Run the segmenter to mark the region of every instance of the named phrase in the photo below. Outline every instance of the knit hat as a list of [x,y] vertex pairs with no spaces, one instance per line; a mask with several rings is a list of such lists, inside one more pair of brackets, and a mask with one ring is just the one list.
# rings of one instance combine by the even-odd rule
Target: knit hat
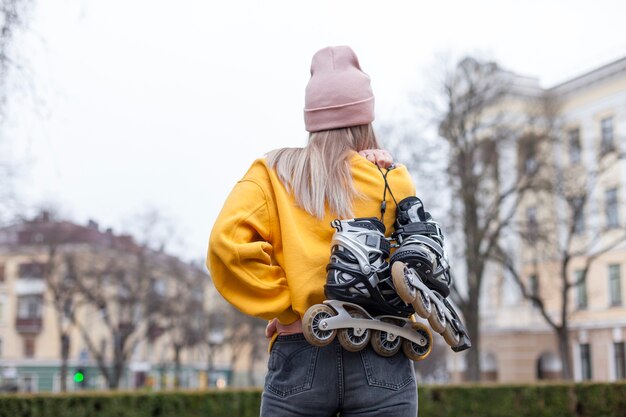
[[349,46],[325,47],[314,54],[311,65],[311,77],[306,88],[304,115],[306,131],[311,132],[354,126],[371,123],[374,119],[374,99],[369,76],[362,71],[357,56]]

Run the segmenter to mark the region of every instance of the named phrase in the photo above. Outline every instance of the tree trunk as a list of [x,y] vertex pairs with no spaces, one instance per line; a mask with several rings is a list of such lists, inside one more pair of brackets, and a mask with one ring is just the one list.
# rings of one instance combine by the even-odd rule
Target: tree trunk
[[67,392],[67,385],[68,363],[69,354],[70,346],[70,340],[68,334],[62,332],[60,337],[61,345],[61,355],[60,378],[60,388],[61,392]]
[[562,326],[558,329],[557,333],[559,349],[559,353],[562,365],[562,370],[561,375],[564,380],[573,380],[572,364],[572,360],[571,349],[569,338],[568,326]]
[[214,368],[214,357],[213,346],[209,344],[209,351],[207,361],[207,387],[211,387],[211,380]]
[[122,337],[119,333],[115,332],[113,334],[113,350],[114,348],[113,357],[113,368],[111,373],[111,377],[108,382],[110,389],[115,390],[119,388],[120,383],[124,369],[125,365],[125,359],[123,353],[123,344]]
[[[464,316],[465,324],[473,347],[468,350],[466,358],[466,371],[465,378],[469,381],[478,381],[481,379],[480,356],[480,315],[479,306],[480,284],[482,276],[483,264],[480,260],[478,254],[473,246],[466,253],[466,259],[468,283],[468,297],[466,302],[462,304],[462,311]],[[471,244],[472,242],[469,238],[467,243]]]
[[122,378],[123,372],[123,364],[121,363],[116,359],[113,368],[111,375],[111,377],[108,382],[109,388],[109,389],[113,390],[117,390],[119,387]]
[[174,363],[175,367],[174,372],[174,387],[175,389],[180,388],[181,374],[181,362],[180,353],[182,348],[180,345],[176,344],[174,346]]
[[481,379],[480,362],[480,337],[478,301],[476,296],[469,296],[471,297],[468,304],[468,308],[464,309],[463,313],[466,323],[466,327],[473,346],[467,351],[466,362],[467,367],[465,376],[468,381],[478,381]]
[[570,256],[564,256],[561,269],[561,279],[562,283],[561,294],[561,326],[557,328],[557,334],[559,345],[559,353],[561,358],[562,368],[562,378],[565,380],[573,380],[571,347],[569,340],[569,323],[568,319],[569,307],[569,292],[572,287],[569,282],[567,273],[569,269]]
[[258,347],[256,343],[253,343],[251,352],[250,353],[250,360],[249,360],[247,376],[248,382],[247,386],[255,386],[254,374],[254,370],[258,353],[257,351]]

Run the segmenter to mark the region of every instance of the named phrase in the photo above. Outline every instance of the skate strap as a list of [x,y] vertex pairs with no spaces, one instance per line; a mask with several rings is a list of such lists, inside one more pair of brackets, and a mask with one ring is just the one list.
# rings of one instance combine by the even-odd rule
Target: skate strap
[[389,254],[390,252],[391,246],[390,242],[383,238],[380,238],[378,244],[378,248],[384,253]]
[[406,234],[411,234],[434,235],[439,236],[441,233],[439,228],[436,224],[428,222],[414,222],[403,226],[402,228],[398,228],[398,233],[401,234],[408,233]]
[[416,241],[425,245],[432,249],[438,257],[444,257],[444,249],[439,243],[427,236],[421,235],[415,235],[411,235],[411,240]]
[[370,247],[378,249],[382,252],[388,256],[391,246],[389,241],[380,236],[376,236],[368,235],[366,238],[365,244]]

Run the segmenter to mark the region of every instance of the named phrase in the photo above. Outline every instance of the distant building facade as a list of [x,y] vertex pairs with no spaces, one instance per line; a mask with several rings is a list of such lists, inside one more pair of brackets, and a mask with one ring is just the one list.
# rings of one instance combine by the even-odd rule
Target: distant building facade
[[[0,390],[27,392],[61,391],[62,357],[66,355],[66,389],[70,391],[84,389],[106,389],[108,385],[98,365],[98,354],[109,369],[114,368],[116,338],[129,338],[124,345],[125,365],[120,371],[119,388],[136,389],[195,388],[244,384],[248,366],[245,355],[234,356],[231,347],[227,346],[232,314],[212,285],[207,274],[197,267],[157,250],[138,251],[140,247],[131,236],[113,234],[112,230],[100,230],[94,221],[85,226],[51,219],[48,213],[42,213],[35,219],[0,229]],[[138,262],[144,269],[129,266]]]
[[[572,374],[576,381],[613,381],[626,379],[626,239],[621,238],[626,230],[626,89],[626,57],[548,89],[541,88],[537,80],[516,76],[514,86],[519,97],[539,97],[547,93],[559,102],[557,141],[543,150],[557,169],[549,175],[563,175],[563,187],[569,187],[568,183],[577,184],[568,191],[573,199],[586,197],[584,208],[575,214],[569,210],[577,205],[559,203],[558,198],[531,193],[519,204],[516,221],[529,227],[553,223],[551,238],[555,246],[538,257],[531,241],[513,241],[518,272],[527,290],[538,295],[544,301],[548,315],[558,320],[562,304],[559,297],[562,289],[559,273],[561,257],[549,255],[566,238],[570,239],[571,256],[566,273],[573,286],[568,293],[567,307]],[[505,269],[497,265],[490,265],[481,299],[482,354],[481,368],[484,379],[502,382],[530,382],[560,378],[562,368],[557,337],[542,315],[536,304],[522,295],[519,285]],[[463,355],[451,355],[448,363],[454,381],[461,381],[464,368]],[[532,169],[534,160],[517,154],[516,159],[521,159],[521,169]],[[565,214],[574,217],[568,231],[556,220]],[[594,249],[608,248],[588,263]],[[587,268],[586,280],[579,279]],[[502,105],[516,107],[510,102]]]

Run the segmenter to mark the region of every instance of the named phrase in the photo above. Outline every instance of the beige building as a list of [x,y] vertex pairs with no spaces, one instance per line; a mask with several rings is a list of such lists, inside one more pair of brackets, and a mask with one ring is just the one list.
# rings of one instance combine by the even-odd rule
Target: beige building
[[[520,97],[540,97],[547,92],[558,104],[555,141],[537,147],[530,157],[520,155],[520,148],[515,150],[519,169],[532,169],[538,165],[534,158],[544,158],[549,167],[539,174],[557,178],[557,187],[549,193],[534,191],[524,197],[518,209],[516,223],[525,226],[527,239],[506,236],[506,245],[514,252],[515,269],[526,291],[543,301],[546,315],[556,323],[561,324],[563,271],[572,287],[567,293],[566,316],[569,322],[569,341],[573,367],[572,374],[575,380],[612,381],[626,379],[626,205],[626,67],[626,57],[548,89],[541,88],[537,79],[515,76],[514,84],[518,95],[504,105],[519,110]],[[482,362],[481,366],[484,378],[502,382],[527,382],[559,378],[563,365],[559,357],[559,344],[553,328],[549,326],[538,304],[524,297],[513,273],[491,264],[481,296]],[[450,358],[449,368],[457,381],[464,367],[463,355],[455,355]]]
[[[111,229],[101,230],[93,220],[86,226],[51,219],[46,212],[35,218],[0,230],[0,390],[39,391],[60,391],[62,358],[65,349],[67,360],[67,390],[88,389],[105,389],[115,372],[115,357],[125,359],[119,370],[119,388],[165,389],[177,386],[191,388],[261,383],[266,347],[256,350],[256,363],[250,363],[253,348],[248,341],[250,324],[228,307],[213,287],[203,268],[186,263],[161,251],[146,248],[127,235],[115,235]],[[110,379],[105,378],[101,367],[106,366]]]

